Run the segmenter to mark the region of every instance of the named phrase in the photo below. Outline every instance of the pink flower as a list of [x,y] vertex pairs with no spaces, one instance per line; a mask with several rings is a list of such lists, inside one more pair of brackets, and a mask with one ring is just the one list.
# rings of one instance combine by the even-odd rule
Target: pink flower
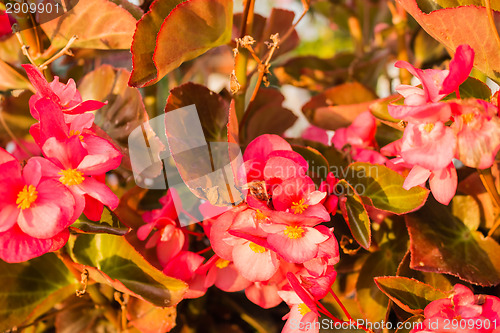
[[204,266],[207,265],[208,271],[205,281],[205,287],[209,287],[213,285],[222,290],[228,292],[233,292],[240,291],[250,286],[252,282],[244,278],[235,267],[234,263],[214,255]]
[[473,66],[474,52],[467,44],[458,46],[454,57],[450,63],[449,70],[441,70],[429,69],[425,70],[417,69],[407,62],[403,61],[396,62],[395,66],[399,68],[405,68],[422,82],[422,89],[416,87],[405,85],[400,85],[395,89],[405,98],[404,105],[389,105],[389,113],[395,118],[413,122],[426,122],[447,121],[451,115],[449,106],[438,102],[447,95],[456,91],[459,98],[459,87],[468,77]]
[[40,119],[40,111],[36,107],[36,102],[41,99],[48,98],[58,105],[65,114],[78,114],[98,109],[107,104],[95,100],[83,101],[80,94],[76,88],[76,85],[73,79],[70,79],[67,84],[60,83],[57,75],[51,83],[49,83],[35,65],[26,64],[22,66],[25,69],[30,81],[35,88],[37,93],[30,98],[30,110],[33,117],[38,120]]
[[329,146],[330,144],[328,135],[327,131],[321,128],[317,127],[313,125],[311,125],[305,129],[302,133],[302,138],[307,140],[319,142],[325,145]]
[[8,262],[22,262],[41,255],[47,252],[56,250],[63,246],[68,239],[69,233],[67,229],[78,217],[75,213],[75,201],[72,194],[59,182],[49,179],[42,179],[42,165],[35,159],[29,160],[23,170],[18,162],[4,150],[0,150],[0,178],[2,185],[0,192],[0,258]]
[[279,296],[285,301],[290,308],[290,312],[282,318],[288,320],[282,330],[282,333],[315,333],[319,332],[318,314],[314,312],[315,307],[312,309],[302,301],[300,297],[293,291],[278,291]]
[[487,102],[480,100],[469,100],[452,103],[455,122],[451,125],[457,136],[457,148],[456,157],[462,161],[466,166],[483,169],[491,167],[500,148],[500,120],[497,115],[497,108],[493,105]]
[[164,269],[163,273],[168,276],[179,279],[185,282],[189,285],[189,289],[183,297],[186,298],[197,298],[203,296],[208,288],[205,285],[205,274],[197,272],[204,260],[203,257],[193,252],[187,251],[182,251],[170,261]]
[[439,170],[429,170],[417,165],[413,167],[403,183],[403,188],[408,190],[414,186],[423,185],[429,178],[429,183],[432,194],[437,201],[445,205],[449,204],[456,192],[458,180],[456,170],[452,162],[446,167]]
[[[277,212],[271,216],[272,223],[261,224],[262,229],[269,233],[267,237],[267,241],[271,249],[276,252],[287,261],[293,263],[303,263],[316,257],[318,253],[320,244],[329,238],[316,229],[305,224],[300,218],[292,219],[288,216],[284,217]],[[304,222],[315,223],[314,219]]]
[[377,126],[375,117],[373,117],[369,111],[366,111],[357,116],[353,123],[346,128],[341,128],[336,130],[332,140],[333,146],[339,150],[343,150],[347,147],[353,159],[357,161],[382,164],[387,160],[384,156],[373,149],[376,147],[375,140],[375,134]]
[[119,201],[116,195],[104,184],[94,178],[118,167],[121,161],[121,154],[116,150],[107,151],[99,153],[91,154],[84,148],[78,136],[74,136],[64,141],[60,141],[55,138],[49,138],[45,143],[42,149],[46,159],[37,157],[33,158],[42,165],[44,179],[45,178],[57,180],[68,188],[74,195],[78,212],[82,213],[85,206],[84,195],[88,195],[113,210],[118,206]]
[[327,221],[331,218],[329,214],[321,203],[326,196],[326,192],[321,192],[316,190],[314,182],[308,177],[295,177],[284,181],[275,187],[272,195],[273,205],[276,210],[303,216],[317,217],[323,221]]
[[500,317],[500,299],[494,296],[486,295],[474,295],[470,289],[462,285],[455,285],[453,295],[447,298],[437,300],[430,303],[424,310],[425,319],[422,326],[413,329],[410,333],[423,332],[456,332],[481,333],[500,332],[500,328],[498,324]]
[[420,124],[408,124],[405,130],[402,141],[401,150],[401,155],[405,161],[410,164],[417,165],[430,170],[439,170],[448,166],[451,162],[455,154],[456,140],[453,130],[446,126],[441,122],[436,123]]

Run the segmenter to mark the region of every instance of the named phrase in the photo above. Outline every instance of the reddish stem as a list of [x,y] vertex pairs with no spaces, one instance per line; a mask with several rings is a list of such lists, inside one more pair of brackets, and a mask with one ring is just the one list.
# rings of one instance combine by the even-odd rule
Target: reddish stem
[[196,253],[200,255],[207,252],[211,250],[213,248],[210,246],[200,251],[196,252]]
[[[333,290],[332,286],[330,289],[330,292],[338,304],[341,308],[344,313],[350,321],[355,322],[355,321],[349,313],[339,298],[335,293]],[[359,325],[357,326],[366,332],[373,332],[367,328],[363,325]]]
[[461,99],[459,89],[458,87],[456,90],[456,95],[457,99]]

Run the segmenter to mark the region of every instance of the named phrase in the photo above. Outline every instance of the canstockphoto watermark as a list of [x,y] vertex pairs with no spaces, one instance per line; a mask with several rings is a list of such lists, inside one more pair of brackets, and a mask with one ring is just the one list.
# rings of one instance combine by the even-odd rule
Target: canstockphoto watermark
[[303,322],[298,319],[289,321],[289,327],[294,330],[310,330],[314,329],[331,330],[359,330],[363,327],[374,331],[393,330],[399,330],[403,329],[407,330],[416,329],[423,329],[423,322],[399,322],[395,323],[387,321],[373,322],[362,319],[340,322],[327,318],[316,321],[308,322]]

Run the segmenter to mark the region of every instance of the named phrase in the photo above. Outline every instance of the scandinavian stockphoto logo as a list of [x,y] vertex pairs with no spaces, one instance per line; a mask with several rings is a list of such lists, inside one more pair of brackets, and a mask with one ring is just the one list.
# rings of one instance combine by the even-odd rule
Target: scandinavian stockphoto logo
[[[132,131],[128,140],[129,144],[131,164],[136,184],[140,187],[148,189],[168,189],[178,194],[172,196],[179,218],[180,223],[184,226],[202,221],[207,218],[213,217],[241,202],[246,195],[235,184],[236,174],[243,162],[241,150],[238,145],[225,142],[206,142],[203,130],[195,104],[171,111],[154,118]],[[217,209],[202,209],[204,217],[200,213],[200,206],[208,201],[217,205]]]

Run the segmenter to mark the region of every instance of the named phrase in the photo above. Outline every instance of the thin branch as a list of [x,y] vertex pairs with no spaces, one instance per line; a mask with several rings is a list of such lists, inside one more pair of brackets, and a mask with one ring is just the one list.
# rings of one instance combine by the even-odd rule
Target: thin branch
[[73,53],[69,49],[74,42],[78,39],[78,36],[74,35],[75,36],[72,36],[68,42],[65,47],[52,57],[39,66],[38,67],[42,70],[46,69],[48,65],[57,59],[64,55],[74,56],[73,55]]
[[17,24],[14,24],[12,28],[13,28],[13,31],[15,31],[15,35],[18,41],[21,46],[22,53],[26,56],[30,63],[36,66],[37,66],[34,60],[31,56],[28,50],[29,50],[29,46],[25,44],[20,33],[17,29]]

